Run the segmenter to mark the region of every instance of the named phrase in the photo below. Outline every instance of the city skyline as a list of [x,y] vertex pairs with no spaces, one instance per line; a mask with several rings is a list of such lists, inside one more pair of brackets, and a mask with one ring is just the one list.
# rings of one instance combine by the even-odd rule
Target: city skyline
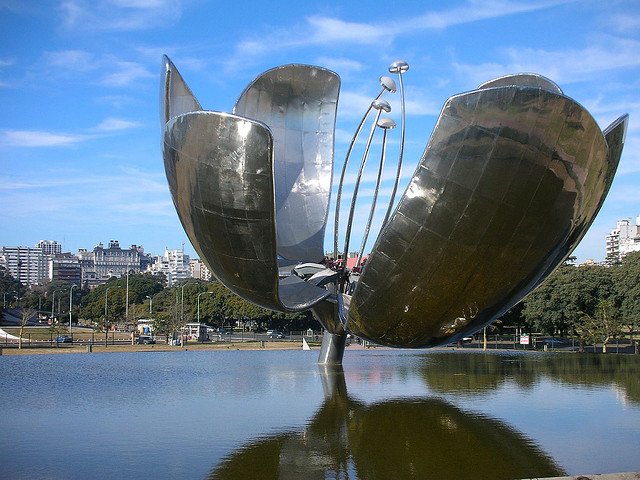
[[[329,67],[342,77],[338,114],[334,176],[338,176],[351,136],[369,101],[379,92],[378,78],[399,57],[411,64],[405,78],[408,105],[404,179],[405,187],[425,146],[442,105],[449,96],[476,88],[482,82],[511,72],[533,71],[549,77],[591,112],[602,129],[624,113],[630,113],[629,131],[616,179],[597,219],[574,253],[580,261],[605,259],[605,238],[620,220],[640,215],[640,99],[640,5],[630,1],[599,2],[553,1],[449,1],[430,8],[419,2],[406,2],[394,10],[364,2],[309,5],[287,2],[257,19],[248,18],[245,6],[231,3],[206,5],[200,2],[155,0],[86,2],[78,0],[37,2],[0,1],[0,25],[6,34],[0,49],[0,99],[5,109],[0,119],[0,225],[0,245],[33,246],[42,239],[58,240],[66,251],[75,252],[115,238],[127,245],[135,243],[156,254],[183,246],[186,254],[197,257],[183,230],[170,198],[162,162],[158,105],[161,54],[169,54],[205,108],[229,112],[244,86],[263,71],[284,63],[306,63]],[[363,189],[362,212],[366,212],[373,195],[373,175]],[[359,213],[351,245],[359,245],[366,213]],[[399,121],[398,94],[387,97],[394,109],[390,116]],[[389,198],[392,172],[386,172],[381,194]],[[388,155],[397,155],[398,136],[391,137]],[[329,251],[332,237],[328,227],[324,248]],[[333,225],[333,203],[327,225]],[[356,173],[351,172],[348,181],[352,185]]]

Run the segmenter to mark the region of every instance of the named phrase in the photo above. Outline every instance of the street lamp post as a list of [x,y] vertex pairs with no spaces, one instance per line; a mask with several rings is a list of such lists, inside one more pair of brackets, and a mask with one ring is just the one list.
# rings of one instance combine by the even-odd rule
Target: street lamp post
[[69,335],[72,335],[72,309],[73,289],[78,286],[74,283],[70,288],[69,310]]
[[214,292],[205,291],[207,292],[200,292],[197,296],[197,322],[200,323],[200,296],[204,294],[210,294]]
[[108,303],[108,293],[109,289],[114,288],[123,288],[120,286],[117,286],[113,287],[106,287],[105,294],[105,305],[104,309],[105,323],[105,347],[107,346],[108,338],[108,328],[107,330],[108,324],[107,320],[108,316],[108,311],[107,307]]
[[55,298],[56,293],[62,290],[54,290],[52,298],[52,302],[51,317],[51,321],[53,325],[54,317]]
[[180,319],[181,323],[184,323],[184,288],[191,282],[187,282],[181,286],[181,317]]
[[126,302],[125,309],[125,323],[128,324],[128,319],[129,299],[129,264],[127,264],[126,279],[126,297],[125,304]]

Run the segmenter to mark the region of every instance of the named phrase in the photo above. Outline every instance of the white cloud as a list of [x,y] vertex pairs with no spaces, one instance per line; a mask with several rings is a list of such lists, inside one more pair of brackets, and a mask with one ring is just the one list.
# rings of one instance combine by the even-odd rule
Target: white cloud
[[86,72],[95,70],[100,66],[94,55],[85,51],[79,50],[65,50],[61,51],[45,52],[44,57],[45,65],[55,69],[64,69],[65,71],[76,72]]
[[18,130],[4,130],[0,132],[0,146],[17,147],[53,147],[73,145],[86,140],[87,136],[71,134],[55,133],[40,131]]
[[138,80],[155,77],[155,75],[149,72],[145,67],[138,63],[122,61],[118,61],[113,64],[115,71],[103,77],[101,83],[106,86],[115,87],[121,87],[129,85],[138,81]]
[[341,76],[351,73],[359,72],[364,69],[364,65],[358,61],[345,58],[341,58],[322,56],[316,59],[317,64],[334,71],[339,72]]
[[640,30],[640,15],[628,12],[624,14],[625,15],[620,14],[612,16],[609,20],[609,22],[615,30],[625,32],[634,32]]
[[505,74],[519,72],[536,72],[551,78],[558,83],[567,84],[592,78],[593,74],[621,68],[636,67],[640,65],[640,42],[633,40],[617,38],[606,38],[599,44],[590,45],[582,49],[569,49],[553,51],[529,48],[509,48],[503,51],[505,59],[504,63],[485,63],[476,65],[454,62],[453,66],[460,76],[475,84],[479,84],[488,80]]
[[306,17],[304,23],[243,39],[238,42],[232,56],[227,61],[226,68],[232,70],[270,52],[311,46],[362,45],[379,47],[389,45],[398,36],[424,31],[435,31],[462,24],[549,8],[577,0],[553,0],[526,2],[520,2],[508,0],[469,0],[463,6],[437,12],[428,12],[414,18],[403,18],[380,22],[367,23],[351,21],[329,16],[315,15]]
[[[97,134],[87,134],[65,133],[31,130],[17,130],[7,129],[0,131],[0,146],[9,147],[63,147],[72,145],[98,138]],[[105,119],[98,125],[89,131],[106,134],[118,132],[141,126],[138,122],[110,117]]]
[[99,56],[83,50],[62,50],[46,52],[43,56],[43,64],[48,76],[67,79],[71,78],[75,81],[96,81],[103,85],[111,87],[124,87],[135,83],[142,79],[146,79],[156,77],[143,64],[129,61],[125,61],[111,55],[105,55]]
[[128,95],[106,95],[96,99],[97,103],[110,105],[112,107],[116,109],[122,109],[129,106],[140,103],[140,100]]
[[138,127],[140,126],[140,123],[138,122],[115,118],[109,117],[102,121],[96,128],[97,131],[104,132],[111,132],[125,130]]
[[344,119],[345,118],[362,118],[362,117],[377,93],[371,95],[350,91],[341,91],[338,106],[338,118]]
[[437,12],[428,12],[421,16],[398,23],[394,30],[399,31],[442,30],[452,26],[489,19],[534,11],[574,2],[576,0],[544,1],[538,1],[522,2],[506,0],[471,0],[462,6]]
[[182,2],[178,0],[96,0],[91,1],[77,0],[66,0],[61,3],[59,8],[63,28],[70,31],[105,30],[128,31],[155,28],[173,24],[180,19],[182,12]]
[[6,58],[0,58],[0,68],[3,68],[11,66],[15,64],[15,60],[14,59]]
[[133,193],[141,194],[148,193],[167,192],[167,185],[162,174],[156,172],[142,171],[140,169],[124,167],[109,175],[87,173],[74,170],[63,170],[59,169],[43,171],[41,177],[20,178],[16,177],[0,177],[0,190],[23,190],[27,191],[32,190],[42,191],[46,190],[65,189],[69,187],[84,187],[92,189],[103,186],[111,192],[116,192],[115,196]]
[[311,45],[322,45],[346,42],[354,44],[377,45],[383,43],[388,43],[396,32],[383,28],[379,25],[353,22],[346,21],[341,19],[319,16],[311,16],[306,18],[309,35],[298,39],[302,44]]

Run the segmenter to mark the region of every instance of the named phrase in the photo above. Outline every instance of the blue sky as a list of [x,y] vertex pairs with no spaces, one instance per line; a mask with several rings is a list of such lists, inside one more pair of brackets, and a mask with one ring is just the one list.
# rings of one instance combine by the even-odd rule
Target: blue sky
[[[336,176],[339,172],[351,136],[364,110],[379,90],[378,79],[394,60],[403,59],[411,64],[405,78],[407,97],[407,138],[403,190],[425,146],[442,105],[449,96],[476,88],[482,82],[511,72],[535,72],[547,76],[590,111],[603,129],[624,112],[631,115],[623,156],[610,194],[588,234],[575,252],[579,260],[604,258],[604,237],[621,219],[640,215],[640,5],[636,0],[526,1],[482,0],[380,2],[362,1],[338,2],[221,2],[198,0],[82,0],[48,1],[0,0],[0,215],[0,245],[34,245],[41,239],[58,240],[68,252],[116,239],[123,245],[137,244],[156,254],[182,245],[193,254],[170,199],[161,156],[159,111],[159,72],[162,53],[170,56],[205,109],[230,111],[245,86],[264,70],[286,63],[316,64],[336,71],[342,79],[336,138]],[[373,171],[364,189],[351,246],[358,246],[373,189]],[[389,98],[394,109],[390,116],[399,122],[398,94]],[[392,159],[398,147],[397,128],[387,152]],[[383,197],[391,191],[391,166],[382,189]]]

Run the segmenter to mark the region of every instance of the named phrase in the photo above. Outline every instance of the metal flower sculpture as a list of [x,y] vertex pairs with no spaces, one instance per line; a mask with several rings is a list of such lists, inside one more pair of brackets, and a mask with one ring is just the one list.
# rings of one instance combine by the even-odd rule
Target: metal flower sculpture
[[[404,75],[409,65],[401,61],[393,63],[388,71],[398,75],[401,98],[400,152],[392,197],[380,232],[366,264],[358,272],[377,200],[388,132],[396,123],[380,116],[391,109],[382,94],[397,91],[394,79],[381,76],[381,90],[362,119],[347,153],[337,192],[334,235],[334,257],[346,259],[358,190],[375,130],[384,131],[374,199],[354,273],[342,262],[323,264],[323,249],[332,178],[334,133],[340,81],[335,73],[317,66],[287,65],[264,72],[244,90],[231,113],[203,110],[171,61],[164,56],[161,102],[164,163],[172,197],[183,227],[197,252],[224,285],[250,302],[276,311],[293,312],[310,309],[326,330],[318,363],[341,363],[347,332],[382,345],[417,348],[441,345],[478,331],[512,307],[543,281],[575,248],[595,217],[609,189],[622,151],[628,115],[622,116],[602,132],[589,113],[544,76],[517,73],[485,83],[475,90],[448,98],[408,187],[394,209],[394,198],[400,176],[404,141]],[[355,142],[371,112],[376,112],[353,191],[342,253],[338,251],[340,206],[346,170]]]

